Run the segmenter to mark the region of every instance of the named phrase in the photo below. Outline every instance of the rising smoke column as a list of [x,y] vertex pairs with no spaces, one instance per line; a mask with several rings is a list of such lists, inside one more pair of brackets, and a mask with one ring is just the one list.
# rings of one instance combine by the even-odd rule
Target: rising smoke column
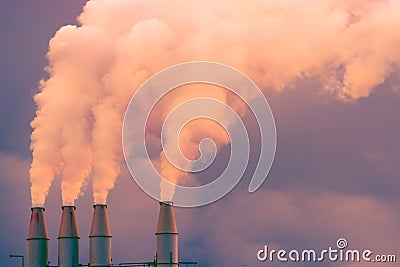
[[[61,174],[62,180],[61,184],[63,205],[72,205],[78,197],[92,166],[93,152],[91,142],[92,138],[93,116],[91,108],[97,104],[97,96],[101,95],[102,85],[99,79],[109,64],[106,52],[107,43],[96,43],[96,39],[102,34],[101,30],[84,27],[65,26],[59,30],[54,38],[50,42],[48,56],[50,64],[47,70],[50,75],[49,79],[41,82],[41,91],[34,97],[38,107],[36,116],[31,125],[34,129],[32,136],[33,161],[31,166],[32,206],[43,206],[50,185],[56,174]],[[101,63],[96,58],[98,54],[103,54]],[[80,40],[74,43],[70,40]]]
[[[330,1],[270,1],[258,0],[247,3],[229,0],[213,1],[157,1],[89,0],[79,18],[80,26],[66,26],[61,28],[50,42],[48,55],[49,65],[47,69],[50,78],[41,81],[39,91],[35,96],[37,107],[36,117],[32,122],[33,129],[31,146],[33,157],[30,173],[32,206],[43,206],[51,183],[55,176],[61,175],[63,200],[64,204],[71,204],[78,197],[89,176],[93,178],[94,203],[104,203],[118,175],[121,158],[121,130],[123,115],[129,99],[142,82],[151,75],[170,65],[191,60],[211,60],[230,65],[242,71],[255,81],[264,90],[281,90],[300,78],[316,77],[323,83],[322,90],[344,100],[352,100],[369,95],[377,85],[384,83],[391,74],[398,71],[400,60],[400,5],[398,1],[382,0],[358,1],[352,0]],[[163,173],[169,173],[170,164],[160,164]],[[155,161],[163,161],[161,152]],[[190,130],[191,134],[195,135],[200,131]],[[197,140],[195,136],[189,140]]]
[[[223,128],[217,126],[215,122],[205,119],[192,121],[184,126],[179,136],[179,140],[175,140],[175,133],[179,132],[182,125],[171,123],[164,130],[166,141],[163,149],[169,151],[174,147],[179,146],[183,155],[190,160],[195,160],[200,157],[199,142],[204,138],[209,138],[213,140],[218,148],[224,144],[228,144],[230,140],[227,134]],[[159,116],[163,123],[174,108],[185,101],[199,97],[209,97],[213,99],[221,101],[223,103],[228,103],[227,93],[221,88],[207,84],[192,84],[179,87],[178,89],[169,94],[166,104],[163,105],[161,113]],[[175,187],[165,181],[167,180],[175,184],[183,183],[189,178],[187,173],[176,168],[170,163],[163,150],[159,155],[159,160],[155,164],[159,166],[159,173],[165,180],[162,180],[160,185],[161,189],[161,196],[160,197],[162,201],[172,201],[175,190]],[[224,108],[216,107],[211,110],[218,122],[227,127],[233,124],[233,119],[226,115]],[[178,163],[186,169],[191,169],[192,165],[185,162],[174,162]]]

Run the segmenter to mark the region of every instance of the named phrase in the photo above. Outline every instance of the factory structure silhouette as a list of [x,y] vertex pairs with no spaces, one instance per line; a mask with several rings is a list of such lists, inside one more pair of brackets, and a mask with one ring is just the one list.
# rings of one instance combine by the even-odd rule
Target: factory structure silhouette
[[113,263],[112,260],[111,232],[108,220],[107,209],[107,205],[98,204],[93,206],[93,216],[91,228],[89,236],[90,242],[90,258],[89,263],[85,264],[80,263],[79,256],[79,241],[80,239],[76,217],[76,206],[62,206],[62,215],[58,239],[58,265],[49,265],[48,256],[48,236],[45,219],[45,209],[42,207],[33,207],[30,220],[28,236],[27,240],[28,246],[28,252],[27,261],[28,267],[48,267],[52,266],[65,267],[78,267],[82,266],[99,267],[123,266],[128,267],[151,266],[169,267],[188,266],[197,266],[197,262],[179,262],[178,253],[178,235],[172,202],[166,201],[160,203],[160,207],[156,233],[156,252],[153,259],[147,262],[138,262],[134,261],[127,263]]

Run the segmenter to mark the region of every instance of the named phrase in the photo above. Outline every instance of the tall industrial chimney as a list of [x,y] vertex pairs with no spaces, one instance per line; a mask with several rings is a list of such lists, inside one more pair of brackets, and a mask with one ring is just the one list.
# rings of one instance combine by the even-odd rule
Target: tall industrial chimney
[[178,267],[178,234],[173,210],[173,206],[172,202],[160,202],[160,209],[157,228],[156,235],[156,259],[157,265]]
[[28,244],[28,267],[46,267],[48,263],[48,238],[46,225],[44,215],[44,207],[34,207],[30,209],[32,211],[30,220],[29,231],[27,240]]
[[93,206],[94,210],[90,234],[90,266],[111,266],[111,236],[107,213],[107,205],[98,204]]
[[62,206],[62,216],[59,234],[58,241],[58,267],[78,267],[79,263],[79,236],[75,212],[76,206]]

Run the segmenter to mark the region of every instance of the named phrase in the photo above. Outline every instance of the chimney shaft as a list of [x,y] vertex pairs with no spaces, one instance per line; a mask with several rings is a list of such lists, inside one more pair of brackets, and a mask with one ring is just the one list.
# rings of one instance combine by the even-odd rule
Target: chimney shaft
[[90,235],[90,266],[111,266],[111,236],[107,213],[107,206],[98,204],[93,206],[94,210],[91,228]]
[[59,234],[58,241],[58,267],[78,267],[79,263],[79,236],[75,212],[76,206],[62,206],[62,216]]
[[160,209],[157,228],[156,235],[156,257],[157,265],[178,267],[178,234],[173,210],[173,206],[172,202],[160,202]]
[[44,207],[34,207],[30,209],[32,211],[30,220],[29,231],[27,240],[28,244],[28,267],[46,267],[48,263],[48,238],[46,225],[44,215]]

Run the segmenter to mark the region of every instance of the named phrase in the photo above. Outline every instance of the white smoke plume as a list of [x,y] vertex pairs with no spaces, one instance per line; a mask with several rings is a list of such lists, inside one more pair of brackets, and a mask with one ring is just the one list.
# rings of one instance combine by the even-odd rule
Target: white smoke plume
[[[252,78],[264,90],[281,90],[300,78],[315,77],[324,83],[321,89],[344,100],[352,100],[370,95],[372,91],[398,69],[400,61],[400,2],[393,0],[326,0],[296,1],[292,0],[274,1],[257,0],[249,2],[227,0],[215,1],[208,0],[196,1],[90,0],[78,18],[79,26],[63,26],[50,42],[48,55],[48,68],[49,78],[42,81],[35,99],[37,106],[36,116],[32,123],[33,130],[31,147],[33,154],[30,176],[33,206],[43,206],[50,186],[55,176],[61,175],[63,204],[72,204],[79,196],[88,178],[93,177],[94,203],[105,203],[109,192],[119,174],[119,166],[122,158],[121,141],[121,130],[124,111],[130,98],[142,82],[151,75],[168,66],[190,60],[207,60],[220,62],[237,68]],[[163,173],[168,173],[167,165],[160,164]],[[190,133],[196,135],[197,131],[193,129]],[[175,180],[180,178],[165,177]]]

